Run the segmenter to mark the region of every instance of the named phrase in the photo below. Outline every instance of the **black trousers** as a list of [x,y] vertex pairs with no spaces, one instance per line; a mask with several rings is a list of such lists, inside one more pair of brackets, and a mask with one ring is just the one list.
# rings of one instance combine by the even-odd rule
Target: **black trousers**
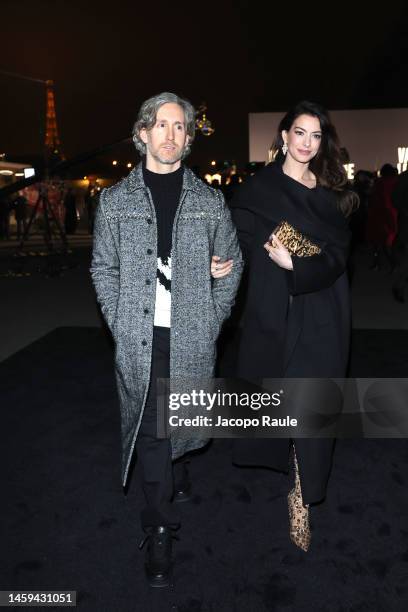
[[169,328],[154,327],[150,384],[144,412],[136,444],[138,461],[141,465],[142,483],[145,499],[145,505],[141,512],[141,520],[142,528],[146,531],[149,527],[167,525],[176,528],[180,526],[180,518],[177,507],[172,501],[174,490],[174,484],[171,443],[169,439],[157,439],[157,378],[170,378],[170,332]]

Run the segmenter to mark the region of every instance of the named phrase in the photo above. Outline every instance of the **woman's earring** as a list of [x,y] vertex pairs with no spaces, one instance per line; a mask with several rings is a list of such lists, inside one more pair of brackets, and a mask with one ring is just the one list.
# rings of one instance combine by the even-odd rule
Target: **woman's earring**
[[287,153],[288,147],[286,143],[285,142],[282,146],[282,151],[285,156]]

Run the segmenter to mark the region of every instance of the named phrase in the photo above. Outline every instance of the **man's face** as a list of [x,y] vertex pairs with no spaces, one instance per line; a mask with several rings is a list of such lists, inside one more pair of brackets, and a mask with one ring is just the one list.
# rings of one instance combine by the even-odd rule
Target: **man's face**
[[140,138],[146,145],[146,164],[148,169],[159,172],[167,172],[175,170],[180,166],[181,160],[185,149],[189,142],[189,138],[186,132],[185,117],[183,109],[177,104],[173,103],[166,103],[159,108],[154,126],[150,130],[142,129],[140,132]]

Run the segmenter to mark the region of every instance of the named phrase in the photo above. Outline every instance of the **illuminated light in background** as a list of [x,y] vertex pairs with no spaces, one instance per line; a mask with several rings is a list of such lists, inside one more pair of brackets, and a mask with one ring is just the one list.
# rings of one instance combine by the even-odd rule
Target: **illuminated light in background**
[[405,172],[408,168],[408,147],[398,147],[398,161],[397,165],[398,173]]
[[16,172],[15,175],[17,177],[22,177],[24,176],[24,172]]
[[355,166],[355,164],[353,163],[347,163],[349,164],[344,164],[343,166],[346,172],[348,180],[354,180]]
[[0,170],[0,174],[7,176],[10,176],[14,174],[13,171],[9,170]]
[[87,176],[85,176],[84,175],[83,180],[87,180]]
[[118,164],[117,160],[113,160],[112,165],[116,166]]
[[33,168],[25,168],[24,171],[24,176],[25,178],[29,178],[35,176],[35,169]]
[[208,183],[212,184],[213,180],[217,180],[221,186],[222,177],[221,174],[217,173],[216,173],[212,175],[208,173],[205,175],[205,179]]
[[129,163],[127,163],[127,167],[130,168],[132,167],[132,165],[129,161]]
[[214,160],[211,161],[211,166],[215,166],[216,165],[216,161]]

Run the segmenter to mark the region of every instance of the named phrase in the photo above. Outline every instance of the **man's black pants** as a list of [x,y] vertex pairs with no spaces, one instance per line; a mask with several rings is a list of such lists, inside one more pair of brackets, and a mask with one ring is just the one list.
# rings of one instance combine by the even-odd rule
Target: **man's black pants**
[[169,525],[177,528],[180,524],[179,514],[175,505],[172,501],[174,489],[171,444],[169,439],[157,439],[157,378],[170,378],[170,328],[154,327],[151,372],[150,384],[144,412],[136,444],[138,461],[141,465],[142,477],[142,483],[146,504],[141,513],[141,521],[143,529],[147,529],[152,526]]

